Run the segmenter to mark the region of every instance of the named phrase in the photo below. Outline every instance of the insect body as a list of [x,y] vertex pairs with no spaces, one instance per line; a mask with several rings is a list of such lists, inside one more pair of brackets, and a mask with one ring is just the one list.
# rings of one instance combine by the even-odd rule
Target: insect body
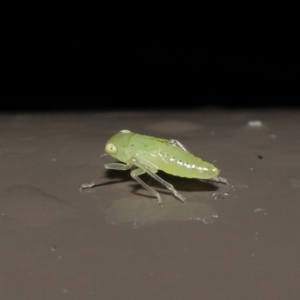
[[[147,173],[162,184],[171,191],[180,201],[185,202],[185,198],[176,191],[172,185],[164,180],[156,174],[159,169],[169,174],[189,178],[195,178],[220,183],[227,183],[227,180],[221,177],[217,177],[220,171],[210,163],[204,161],[190,153],[186,149],[181,143],[176,140],[168,140],[137,134],[127,130],[122,130],[110,138],[106,144],[105,149],[105,153],[123,162],[121,163],[113,163],[105,164],[105,169],[123,170],[127,170],[135,166],[136,168],[131,171],[131,176],[145,188],[158,198],[158,204],[162,205],[162,201],[159,193],[152,188],[139,178],[140,174]],[[83,184],[80,189],[92,187],[96,184],[93,182],[89,184]]]

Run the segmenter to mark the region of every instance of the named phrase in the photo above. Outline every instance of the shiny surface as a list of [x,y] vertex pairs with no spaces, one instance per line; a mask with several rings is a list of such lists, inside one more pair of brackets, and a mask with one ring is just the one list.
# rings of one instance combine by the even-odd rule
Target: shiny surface
[[[0,299],[204,299],[208,300],[223,299],[298,299],[300,291],[299,240],[300,220],[300,166],[299,111],[225,111],[201,110],[181,112],[117,112],[88,114],[2,115],[0,126],[0,240]],[[189,179],[158,173],[173,185],[187,198],[188,204],[181,204],[175,197],[146,175],[142,178],[161,193],[165,203],[164,209],[160,211],[156,199],[130,178],[129,171],[105,171],[103,164],[115,161],[109,156],[99,157],[108,138],[123,128],[154,136],[177,139],[193,153],[199,153],[203,159],[215,164],[229,181],[228,186],[205,183],[195,179]],[[79,192],[80,185],[91,179],[99,173],[99,186]]]

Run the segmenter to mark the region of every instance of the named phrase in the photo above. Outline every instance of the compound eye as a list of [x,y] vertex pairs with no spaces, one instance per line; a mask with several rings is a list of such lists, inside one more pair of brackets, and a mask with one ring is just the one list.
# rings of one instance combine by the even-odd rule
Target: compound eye
[[106,145],[105,149],[106,153],[111,154],[113,154],[117,152],[117,148],[114,144],[110,143]]

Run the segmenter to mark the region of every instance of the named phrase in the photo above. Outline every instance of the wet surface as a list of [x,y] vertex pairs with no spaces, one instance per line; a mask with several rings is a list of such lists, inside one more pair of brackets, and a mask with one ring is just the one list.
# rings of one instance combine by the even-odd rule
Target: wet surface
[[159,222],[166,221],[201,221],[206,224],[213,223],[218,216],[216,212],[209,205],[202,203],[194,203],[190,202],[183,204],[178,201],[175,202],[174,199],[168,199],[169,201],[164,200],[165,207],[163,208],[150,201],[143,201],[143,199],[125,198],[113,202],[111,206],[106,212],[106,219],[109,223],[114,224],[133,223],[135,227],[148,224],[155,224]]
[[[0,159],[1,169],[0,194],[0,299],[230,299],[298,299],[300,293],[299,240],[300,218],[300,141],[299,136],[300,120],[298,111],[203,111],[181,112],[115,112],[94,114],[2,115],[0,126]],[[130,178],[128,171],[105,171],[102,164],[115,161],[109,157],[99,157],[104,151],[104,145],[110,136],[122,129],[169,139],[177,139],[191,152],[221,169],[221,176],[230,180],[228,185],[210,184],[197,180],[168,175],[161,172],[160,176],[172,184],[187,200],[186,204],[181,203],[158,183],[144,174],[142,179],[159,192],[164,203],[163,209],[157,205],[157,200]],[[91,189],[79,190],[81,184],[92,180],[97,175],[98,185]]]

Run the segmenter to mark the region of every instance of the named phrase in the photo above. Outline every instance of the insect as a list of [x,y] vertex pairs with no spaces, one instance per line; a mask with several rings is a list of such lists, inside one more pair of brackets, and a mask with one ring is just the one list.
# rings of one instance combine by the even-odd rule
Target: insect
[[[193,155],[177,140],[168,140],[134,133],[128,130],[122,130],[110,138],[105,145],[105,155],[109,155],[117,159],[123,163],[109,163],[104,165],[105,169],[121,170],[123,171],[131,169],[131,177],[139,183],[152,194],[157,197],[159,205],[163,206],[160,194],[142,180],[139,176],[145,173],[147,173],[172,192],[181,202],[185,203],[185,198],[175,190],[173,186],[156,174],[160,170],[172,175],[189,178],[196,178],[208,181],[227,184],[227,179],[218,176],[220,171],[213,165]],[[90,188],[96,185],[94,180],[91,183],[83,184],[80,189]]]

